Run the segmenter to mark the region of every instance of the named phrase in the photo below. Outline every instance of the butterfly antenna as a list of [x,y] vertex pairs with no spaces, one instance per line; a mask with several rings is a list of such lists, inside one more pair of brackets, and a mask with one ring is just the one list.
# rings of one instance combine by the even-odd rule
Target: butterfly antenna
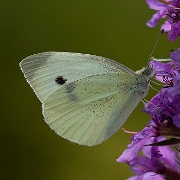
[[161,59],[171,52],[174,52],[175,50],[176,49],[171,49],[173,50],[169,51],[160,57],[154,60],[161,62],[170,61],[172,60],[170,59]]
[[159,39],[157,39],[152,51],[151,51],[150,55],[148,59],[148,64],[146,65],[148,65],[151,59],[152,55],[153,54],[156,47],[161,37],[164,32],[164,29],[162,29],[162,30],[158,38]]
[[159,90],[155,89],[153,86],[149,85],[149,87],[150,87],[154,90],[159,93]]

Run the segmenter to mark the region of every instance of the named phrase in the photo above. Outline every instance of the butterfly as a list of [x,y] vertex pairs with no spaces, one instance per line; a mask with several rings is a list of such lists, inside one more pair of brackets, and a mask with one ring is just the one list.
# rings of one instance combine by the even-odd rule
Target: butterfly
[[59,135],[64,138],[81,145],[93,146],[101,143],[118,131],[138,104],[147,94],[149,87],[149,80],[153,75],[153,69],[149,66],[135,72],[123,65],[117,62],[104,57],[86,54],[65,52],[44,52],[28,56],[20,62],[20,67],[27,81],[41,102],[42,104],[42,112],[45,122]]

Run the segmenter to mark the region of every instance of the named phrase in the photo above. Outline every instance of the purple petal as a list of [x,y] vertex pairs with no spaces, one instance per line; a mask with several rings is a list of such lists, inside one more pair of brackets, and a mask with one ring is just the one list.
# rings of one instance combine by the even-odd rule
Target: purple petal
[[[175,96],[176,95],[180,94],[180,74],[178,74],[174,77],[173,82],[173,87],[168,88],[168,91],[167,91],[169,95]],[[178,98],[178,105],[180,101]],[[177,102],[177,99],[176,100]],[[173,104],[174,106],[174,103]]]
[[174,95],[179,94],[180,94],[180,85],[176,85],[178,86],[170,87],[168,90],[168,94],[170,94],[174,96]]
[[141,141],[132,147],[125,150],[122,154],[116,161],[119,162],[125,162],[130,161],[135,157],[139,154],[138,153],[142,147],[146,144],[147,139],[142,139]]
[[176,51],[170,53],[170,57],[174,62],[175,60],[175,62],[180,68],[180,51],[179,50],[177,51]]
[[125,162],[130,161],[138,155],[138,153],[141,149],[146,143],[149,139],[150,138],[155,135],[154,133],[154,129],[149,127],[145,127],[142,131],[136,134],[132,139],[132,140],[131,144],[128,145],[128,149],[125,150],[122,154],[117,160],[117,162]]
[[171,25],[171,29],[168,34],[168,40],[171,42],[176,40],[180,35],[180,21],[176,23],[174,23]]
[[[151,158],[151,152],[152,146],[143,146],[142,149],[143,154],[147,157],[150,158]],[[151,144],[155,142],[155,138],[150,138],[147,142],[147,144]]]
[[148,172],[156,172],[156,168],[153,165],[150,159],[146,157],[141,156],[137,156],[139,157],[136,157],[130,161],[126,163],[130,166],[132,171],[137,175],[138,175]]
[[137,180],[138,176],[134,176],[127,179],[128,180]]
[[173,82],[174,80],[173,85],[175,86],[180,85],[180,74],[178,74],[174,77]]
[[176,127],[180,128],[180,114],[178,114],[173,117],[173,121]]
[[167,21],[165,21],[164,24],[161,25],[161,30],[165,29],[164,30],[164,32],[169,32],[171,29],[171,24]]
[[152,28],[156,26],[157,25],[160,18],[164,18],[166,15],[167,14],[167,10],[165,9],[163,9],[155,13],[152,17],[146,24],[148,26]]
[[[149,173],[146,173],[141,176],[142,180],[164,180],[164,178],[160,175],[156,174],[158,173],[151,172],[147,172]],[[137,180],[139,180],[138,178]]]
[[175,109],[176,113],[179,112],[180,112],[180,96],[179,95],[175,95],[172,102],[173,106]]
[[128,180],[164,180],[164,179],[161,175],[157,175],[157,173],[152,172],[148,172],[146,173],[138,176],[134,176],[127,179]]
[[157,0],[146,0],[147,5],[148,3],[149,8],[156,10],[168,9],[167,8],[168,6],[162,3]]
[[175,6],[180,8],[180,1],[178,0],[172,0],[172,4]]
[[176,159],[176,155],[175,152],[170,148],[172,147],[166,146],[159,146],[157,147],[160,152],[161,152],[162,155],[163,156],[158,159],[164,164],[166,164],[173,169],[176,170],[178,169],[179,165],[175,160]]
[[163,63],[158,61],[151,61],[151,63],[150,63],[153,67],[154,73],[155,75],[164,76],[168,76],[172,74],[171,70],[172,72],[172,66],[171,68],[172,63],[171,62],[166,64]]

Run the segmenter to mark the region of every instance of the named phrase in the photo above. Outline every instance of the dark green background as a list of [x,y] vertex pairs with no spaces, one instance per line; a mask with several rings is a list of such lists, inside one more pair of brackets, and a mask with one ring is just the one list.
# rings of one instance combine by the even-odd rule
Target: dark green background
[[[27,56],[36,53],[46,51],[57,51],[80,52],[104,56],[119,61],[136,71],[146,65],[147,60],[159,34],[159,25],[156,29],[151,29],[146,26],[146,21],[151,18],[153,11],[149,9],[144,1],[99,0],[0,0],[0,64],[1,95],[0,99],[1,103],[0,135],[1,165],[0,169],[1,171],[0,178],[4,180],[32,180],[36,179],[51,180],[72,180],[76,179],[81,180],[122,180],[132,175],[127,164],[120,164],[115,161],[130,142],[130,135],[124,133],[120,131],[103,144],[93,147],[86,147],[75,144],[63,139],[50,130],[44,121],[41,112],[41,104],[25,80],[18,65],[21,60]],[[132,113],[127,122],[123,127],[133,131],[139,131],[144,127],[150,118],[144,113],[139,110],[144,106],[140,103],[136,110]],[[178,40],[174,43],[168,43],[166,33],[161,39],[155,51],[154,56],[159,57],[167,53],[173,48],[178,46]],[[148,98],[149,100],[152,96],[154,92],[151,88]]]

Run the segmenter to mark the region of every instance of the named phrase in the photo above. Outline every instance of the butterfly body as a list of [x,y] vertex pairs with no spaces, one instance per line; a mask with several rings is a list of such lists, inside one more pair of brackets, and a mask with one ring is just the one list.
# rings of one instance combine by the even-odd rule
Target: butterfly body
[[91,146],[99,144],[110,137],[113,134],[122,126],[128,117],[143,97],[145,97],[148,91],[149,83],[149,79],[154,74],[150,66],[136,72],[117,62],[103,57],[86,54],[62,52],[45,52],[30,56],[21,61],[20,66],[26,79],[42,103],[43,115],[47,124],[59,135],[63,137],[79,144]]

